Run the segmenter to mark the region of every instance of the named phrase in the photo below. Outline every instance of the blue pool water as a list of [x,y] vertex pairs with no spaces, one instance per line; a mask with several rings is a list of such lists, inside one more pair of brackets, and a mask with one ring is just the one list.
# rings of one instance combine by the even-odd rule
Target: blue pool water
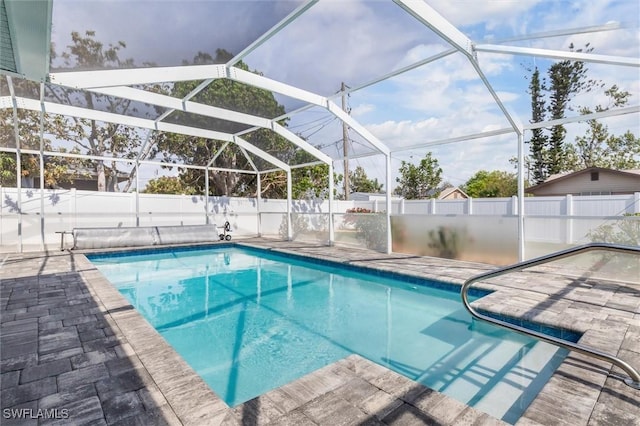
[[565,350],[473,320],[461,305],[459,294],[442,282],[408,282],[354,270],[308,262],[259,250],[219,246],[212,248],[88,256],[98,268],[229,406],[236,405],[354,353],[358,354],[508,422],[515,422],[566,355]]

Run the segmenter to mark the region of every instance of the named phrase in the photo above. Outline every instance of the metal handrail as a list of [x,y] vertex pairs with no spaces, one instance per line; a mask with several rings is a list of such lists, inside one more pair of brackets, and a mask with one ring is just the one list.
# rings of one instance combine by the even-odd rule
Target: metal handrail
[[640,247],[635,247],[606,243],[591,243],[571,248],[525,261],[477,275],[465,281],[461,289],[461,295],[463,304],[473,317],[486,321],[522,334],[532,336],[540,340],[614,364],[626,372],[630,376],[623,381],[634,389],[640,389],[640,374],[628,363],[614,356],[589,347],[554,337],[487,316],[476,311],[470,304],[468,297],[468,288],[476,282],[531,267],[583,253],[597,250],[633,254],[640,254]]

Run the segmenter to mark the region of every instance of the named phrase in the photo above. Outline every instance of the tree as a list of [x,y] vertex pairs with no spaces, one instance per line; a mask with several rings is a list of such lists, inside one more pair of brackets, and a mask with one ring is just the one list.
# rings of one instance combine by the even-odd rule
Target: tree
[[[600,167],[618,169],[631,169],[640,167],[640,139],[629,131],[620,136],[613,135],[609,132],[608,127],[595,119],[587,120],[588,128],[583,136],[576,137],[574,146],[572,146],[568,156],[570,160],[567,165],[567,169],[575,171],[590,167]],[[630,94],[625,91],[621,91],[616,84],[604,92],[609,98],[609,105],[605,106],[597,105],[594,112],[606,111],[611,107],[618,107],[626,105]],[[584,107],[579,110],[584,115],[592,113],[589,108]]]
[[[587,69],[584,62],[566,60],[552,64],[548,71],[550,104],[548,108],[549,116],[551,120],[564,118],[567,109],[571,109],[570,103],[574,96],[583,91],[589,91],[598,83],[587,78]],[[551,130],[551,134],[548,141],[548,152],[547,166],[549,174],[556,174],[566,169],[564,162],[566,155],[566,148],[564,141],[567,129],[562,125],[554,125]],[[587,42],[585,51],[588,53],[594,51]],[[569,50],[573,52],[575,47],[570,43]],[[577,48],[577,53],[583,50]]]
[[[531,156],[531,164],[533,179],[536,183],[540,183],[544,181],[548,175],[546,153],[547,138],[542,128],[537,128],[532,130],[531,140],[529,140]],[[532,123],[544,121],[545,113],[545,103],[543,93],[544,88],[541,83],[537,66],[533,72],[529,87],[531,96],[532,119]]]
[[470,178],[462,187],[463,191],[471,197],[478,198],[503,197],[510,197],[517,194],[517,178],[516,174],[498,170],[490,171],[480,170]]
[[[42,141],[42,151],[52,151],[51,141],[47,138],[40,138],[40,129],[41,117],[39,112],[17,109],[18,136],[21,149],[40,150]],[[62,183],[71,182],[78,173],[75,168],[85,163],[81,160],[73,158],[66,159],[56,156],[46,156],[43,160],[44,168],[43,173],[45,187],[55,187]],[[0,152],[0,184],[4,186],[15,186],[17,182],[16,175],[16,153]],[[13,109],[0,109],[0,133],[1,139],[6,146],[13,147],[17,146],[15,139]],[[21,156],[21,177],[34,179],[35,186],[39,187],[40,161],[38,154],[23,154]],[[18,78],[13,78],[12,83],[15,91],[27,97],[36,99],[40,97],[40,88],[38,83]],[[54,119],[48,114],[44,114],[42,121],[45,134],[52,131]],[[78,149],[72,149],[71,153],[78,154]],[[59,152],[67,152],[64,148]]]
[[377,178],[372,180],[368,178],[366,172],[362,166],[357,166],[353,173],[351,170],[349,173],[350,192],[354,192],[377,193],[381,192],[383,186],[384,185],[378,182]]
[[195,195],[196,191],[192,188],[185,186],[184,182],[179,177],[162,176],[157,178],[149,180],[142,193],[159,194],[178,194]]
[[[292,199],[319,198],[327,198],[329,189],[328,178],[329,167],[325,164],[314,164],[314,165],[292,169]],[[271,173],[261,175],[261,180],[262,194],[274,198],[287,198],[286,182],[287,174],[279,170]],[[296,150],[294,164],[301,164],[311,162],[315,160],[314,156],[301,149]],[[255,197],[255,187],[257,178],[253,177],[250,181],[246,182],[247,191],[242,192]],[[339,184],[342,180],[342,175],[336,175],[334,172],[334,184]],[[334,187],[334,198],[336,195],[337,191]]]
[[[138,130],[120,124],[100,122],[81,118],[57,116],[50,120],[51,132],[59,139],[74,142],[85,154],[97,156],[112,156],[123,158],[134,158],[135,154],[142,143],[142,136]],[[114,45],[105,46],[95,39],[95,31],[88,30],[82,35],[75,31],[71,33],[72,43],[59,55],[62,59],[65,67],[93,70],[99,69],[125,67],[129,68],[134,65],[132,59],[122,60],[118,56],[126,44],[121,41]],[[89,91],[80,91],[52,85],[50,93],[59,103],[82,106],[86,108],[122,114],[134,114],[143,116],[151,113],[152,107],[136,106],[129,100],[102,95]],[[117,161],[94,160],[92,164],[97,174],[97,191],[117,190]],[[54,52],[53,57],[59,56]]]
[[[534,68],[529,87],[531,97],[532,115],[532,123],[548,120],[564,119],[566,111],[574,108],[571,102],[577,94],[590,91],[602,83],[587,78],[587,69],[584,62],[566,60],[552,64],[547,71],[547,78],[541,82],[538,67]],[[571,155],[571,148],[565,144],[566,129],[563,125],[559,124],[551,127],[550,133],[546,135],[543,129],[534,129],[530,143],[532,175],[536,183],[543,182],[549,175],[558,173],[567,169],[568,165],[567,160]],[[569,51],[583,52],[583,49],[574,49],[574,44],[569,44]],[[587,42],[584,52],[592,52],[593,48]]]
[[408,162],[402,161],[399,171],[401,176],[395,179],[399,185],[395,190],[396,194],[407,199],[419,199],[433,197],[437,196],[437,189],[442,179],[442,170],[439,166],[437,159],[433,158],[429,151],[417,166]]
[[[17,117],[19,145],[23,149],[40,149],[40,113],[32,111],[18,109]],[[0,133],[3,146],[16,147],[13,108],[0,109]],[[17,182],[16,171],[16,154],[0,152],[0,181],[3,186],[16,186]],[[29,154],[22,154],[20,158],[22,177],[34,177],[39,176],[39,161],[37,156]],[[13,77],[12,82],[15,91],[29,97],[39,99],[39,85],[34,82]],[[3,80],[2,85],[8,84]]]
[[[328,198],[329,189],[328,180],[329,166],[324,164],[318,164],[302,168],[297,168],[292,170],[292,198],[296,199],[315,198]],[[337,195],[337,186],[342,182],[343,176],[334,173],[334,189],[333,193],[334,199]],[[304,151],[300,150],[300,154],[311,155]],[[284,192],[281,198],[286,198],[286,192]]]
[[[157,148],[164,153],[166,161],[205,165],[217,155],[214,165],[218,167],[252,170],[244,154],[235,144],[230,144],[220,153],[225,142],[184,135],[163,133],[156,137]],[[272,92],[226,79],[216,79],[194,97],[194,101],[262,117],[271,118],[284,114],[285,108],[277,102]],[[210,195],[246,195],[255,194],[255,176],[230,172],[210,172]],[[299,148],[268,129],[259,129],[243,136],[246,140],[287,163],[293,163]],[[176,111],[168,117],[166,121],[219,131],[232,134],[247,129],[248,125]],[[286,194],[286,175],[283,171],[265,174],[262,183],[262,196],[279,197]],[[178,175],[188,185],[203,193],[205,186],[205,171],[200,169],[186,169]],[[232,54],[222,49],[217,49],[215,59],[208,53],[199,52],[193,59],[192,64],[224,63],[232,58]],[[199,85],[201,81],[185,81],[176,83],[168,89],[171,96],[181,98],[187,95]],[[259,158],[253,158],[254,164],[260,169],[274,167]],[[241,61],[235,67],[248,71],[248,66]],[[279,123],[286,126],[286,119]]]

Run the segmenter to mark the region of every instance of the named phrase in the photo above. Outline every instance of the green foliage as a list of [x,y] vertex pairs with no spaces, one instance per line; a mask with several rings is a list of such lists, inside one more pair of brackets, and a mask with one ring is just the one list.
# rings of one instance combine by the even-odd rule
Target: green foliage
[[589,232],[586,236],[593,242],[602,242],[620,244],[632,246],[640,246],[640,212],[633,214],[625,214],[621,219],[610,221],[600,226]]
[[[83,164],[83,161],[75,158],[51,157],[45,156],[44,165],[44,186],[48,188],[53,188],[65,183],[72,183],[75,177],[83,175],[77,168]],[[0,152],[0,186],[14,187],[17,185],[16,172],[16,154],[12,153]],[[40,187],[40,164],[39,155],[25,154],[21,154],[21,174],[23,178],[33,178],[36,187]]]
[[[529,169],[530,175],[535,183],[541,183],[551,175],[564,171],[575,171],[590,167],[602,167],[618,169],[640,168],[640,139],[629,131],[620,136],[610,134],[608,127],[596,120],[587,120],[588,128],[584,135],[576,137],[574,144],[565,141],[566,131],[563,125],[552,126],[549,132],[545,129],[534,129],[528,142],[530,146]],[[533,68],[529,88],[531,99],[532,117],[531,122],[539,122],[564,118],[566,111],[576,109],[583,115],[593,113],[590,107],[577,107],[571,104],[576,95],[605,87],[602,82],[590,79],[586,76],[588,70],[583,62],[566,60],[555,63],[548,68],[546,80],[541,81],[539,69]],[[595,106],[595,112],[605,111],[612,107],[620,107],[627,104],[630,94],[619,89],[616,84],[603,92],[609,99],[609,106]],[[586,44],[584,52],[592,52],[593,48]],[[584,50],[577,49],[571,44],[568,49],[579,52]]]
[[3,152],[0,152],[0,186],[15,187],[17,182],[16,173],[16,158],[15,154],[11,154]]
[[[547,166],[546,149],[548,139],[542,128],[532,129],[531,139],[529,140],[531,156],[531,160],[532,178],[536,183],[540,183],[544,181],[548,174]],[[544,87],[541,82],[538,68],[536,67],[533,72],[529,87],[531,96],[532,122],[539,122],[544,121],[545,113],[545,100],[543,94]]]
[[[296,173],[292,172],[292,197],[295,199],[318,198],[318,197],[323,198],[327,196],[328,184],[328,166],[323,164],[324,165],[316,165],[305,168],[294,169]],[[286,198],[286,192],[284,195]]]
[[[301,168],[296,168],[292,170],[292,197],[295,199],[320,198],[328,199],[329,184],[328,180],[329,174],[329,166],[325,164],[318,164]],[[312,162],[316,160],[312,155],[301,149],[297,149],[295,153],[294,162],[297,164],[302,164]],[[333,179],[335,187],[342,181],[343,176],[334,173]],[[334,198],[336,195],[337,191],[334,187]],[[282,198],[287,196],[285,191]],[[286,191],[286,184],[284,187]]]
[[515,173],[511,173],[495,170],[490,172],[482,170],[473,175],[462,187],[462,190],[471,197],[476,198],[499,197],[510,197],[517,194],[517,177]]
[[159,194],[180,194],[193,195],[197,194],[194,188],[186,186],[183,180],[177,177],[161,176],[161,177],[149,180],[142,193]]
[[386,213],[373,213],[371,210],[362,208],[347,209],[344,221],[345,224],[352,225],[356,231],[356,238],[365,243],[366,247],[372,249],[380,251],[386,250],[387,243],[386,220]]
[[[576,137],[575,142],[568,155],[567,169],[575,171],[590,167],[598,167],[618,169],[632,169],[640,167],[640,139],[629,131],[620,136],[611,134],[607,126],[595,119],[587,120],[588,128],[584,135]],[[605,111],[612,107],[619,107],[624,105],[628,102],[629,92],[622,91],[615,85],[605,92],[609,99],[609,106],[596,105],[595,112]],[[584,107],[579,110],[582,115],[593,113],[589,108]]]
[[[21,148],[40,150],[40,113],[21,109],[17,109],[18,134]],[[45,160],[45,185],[50,187],[67,180],[68,168],[60,157]],[[16,155],[12,153],[0,153],[0,181],[3,186],[16,186]],[[0,134],[5,146],[15,146],[15,137],[13,109],[0,109]],[[23,177],[31,177],[39,180],[40,170],[39,156],[32,154],[21,154],[21,172]],[[35,99],[39,99],[39,84],[32,81],[15,78],[12,81],[16,91],[24,95]],[[51,118],[50,114],[45,114],[43,123],[45,132],[51,131]],[[42,140],[43,150],[51,150],[51,142],[46,138]]]
[[395,190],[396,194],[407,199],[423,199],[437,196],[437,189],[442,179],[442,170],[439,166],[437,159],[433,158],[429,151],[417,166],[408,162],[402,161],[399,171],[401,176],[395,179],[399,185]]
[[[142,144],[142,136],[138,130],[120,124],[100,122],[81,118],[56,116],[49,120],[51,132],[59,139],[74,142],[77,149],[88,155],[102,156],[111,155],[115,157],[134,158]],[[131,68],[134,64],[132,59],[121,59],[119,55],[126,45],[122,40],[115,44],[106,46],[95,38],[95,31],[88,30],[82,35],[75,31],[71,33],[72,44],[67,46],[66,50],[60,53],[54,52],[52,56],[62,58],[64,67],[85,70],[95,70],[111,68]],[[58,102],[70,105],[77,105],[87,108],[122,114],[131,114],[144,115],[143,111],[138,111],[131,101],[87,91],[81,91],[52,85],[50,93]],[[102,160],[96,160],[91,163],[97,174],[97,190],[104,191],[108,189],[117,190],[116,179],[107,180],[109,176],[116,176],[118,173],[116,161],[106,162]]]
[[[598,83],[587,78],[587,69],[584,62],[566,60],[552,64],[548,70],[549,87],[548,85],[550,103],[548,107],[549,117],[552,120],[564,118],[566,111],[571,109],[570,102],[576,95],[584,91],[589,91]],[[549,175],[558,173],[566,169],[564,161],[566,148],[564,144],[566,130],[563,125],[554,125],[548,141],[547,160],[547,170]],[[587,44],[584,52],[590,53],[594,50]],[[570,43],[569,50],[574,52],[574,46]],[[577,53],[583,50],[577,48]]]
[[349,171],[349,180],[350,192],[354,192],[377,193],[381,192],[383,186],[384,185],[378,182],[377,178],[373,180],[369,179],[363,167],[357,166],[354,172]]
[[[251,170],[251,167],[243,152],[232,143],[220,152],[226,142],[184,135],[163,133],[157,136],[156,145],[165,157],[165,161],[204,165],[216,156],[213,166],[224,168],[244,169]],[[285,112],[284,107],[279,104],[271,92],[227,79],[216,79],[192,99],[196,102],[267,118],[279,117]],[[255,175],[227,172],[210,173],[210,194],[235,196],[255,194],[256,189]],[[249,142],[287,163],[292,163],[298,151],[297,147],[272,131],[265,129],[260,129],[242,136]],[[177,111],[168,117],[167,121],[234,134],[249,127],[238,123]],[[268,174],[262,183],[262,196],[278,198],[286,195],[286,174],[282,172]],[[205,174],[204,170],[186,169],[180,173],[180,177],[188,185],[203,193],[205,188]],[[193,59],[192,64],[224,63],[233,56],[225,50],[217,49],[215,58],[209,54],[201,52]],[[185,81],[176,83],[168,89],[168,94],[181,99],[192,91],[202,82],[198,81]],[[251,158],[259,169],[274,168],[272,165],[259,158]],[[246,64],[240,62],[234,66],[249,71]],[[279,124],[286,125],[286,120]]]

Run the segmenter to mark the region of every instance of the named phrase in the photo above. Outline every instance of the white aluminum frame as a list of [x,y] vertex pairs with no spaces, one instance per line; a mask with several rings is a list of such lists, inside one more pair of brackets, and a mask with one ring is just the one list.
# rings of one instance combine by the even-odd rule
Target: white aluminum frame
[[[288,235],[291,239],[291,169],[316,164],[327,164],[329,168],[329,243],[334,243],[333,216],[333,178],[334,162],[342,160],[328,156],[277,122],[316,105],[325,109],[360,134],[377,151],[360,155],[358,158],[382,153],[385,157],[385,173],[387,220],[387,251],[391,252],[391,154],[398,152],[515,132],[518,146],[518,175],[520,260],[524,259],[524,163],[524,131],[547,126],[640,112],[640,106],[633,106],[581,116],[564,118],[543,123],[523,124],[506,107],[486,77],[477,58],[477,52],[544,57],[554,59],[565,59],[621,66],[640,67],[640,58],[631,58],[493,44],[476,44],[423,0],[393,0],[396,4],[448,43],[452,48],[349,89],[348,93],[356,91],[459,52],[466,56],[511,127],[464,136],[431,141],[392,150],[332,101],[343,93],[326,97],[235,67],[237,63],[293,22],[320,0],[307,0],[225,64],[48,73],[49,81],[54,84],[123,98],[167,108],[167,111],[154,120],[92,110],[43,101],[44,85],[41,83],[40,100],[17,97],[8,74],[10,96],[0,97],[0,108],[12,108],[14,117],[15,148],[0,148],[17,154],[17,170],[20,177],[20,152],[40,154],[42,189],[43,158],[44,154],[95,159],[105,159],[133,163],[136,168],[141,164],[165,164],[157,161],[140,160],[148,145],[148,137],[135,160],[44,151],[42,141],[44,137],[44,113],[50,113],[115,123],[156,131],[170,132],[224,141],[223,146],[209,161],[206,166],[183,165],[179,167],[204,169],[208,175],[209,170],[224,170],[257,175],[259,193],[262,175],[273,170],[259,171],[248,154],[256,155],[287,173],[288,213]],[[215,80],[223,77],[302,101],[307,105],[279,117],[268,119],[193,102],[192,98]],[[246,141],[242,135],[260,128],[269,129],[313,155],[318,160],[292,167]],[[251,128],[231,134],[165,122],[164,119],[175,111],[181,111],[246,124]],[[40,150],[21,150],[17,120],[17,109],[37,110],[41,116],[40,135]],[[183,81],[204,80],[193,90],[181,99],[129,87],[133,85]],[[213,166],[216,159],[231,143],[236,144],[248,160],[253,170],[222,169]],[[566,31],[554,31],[504,40],[499,43],[512,41],[609,30],[621,28],[621,24],[607,24]],[[19,229],[19,252],[23,248]],[[19,189],[22,183],[18,177],[17,184]]]

